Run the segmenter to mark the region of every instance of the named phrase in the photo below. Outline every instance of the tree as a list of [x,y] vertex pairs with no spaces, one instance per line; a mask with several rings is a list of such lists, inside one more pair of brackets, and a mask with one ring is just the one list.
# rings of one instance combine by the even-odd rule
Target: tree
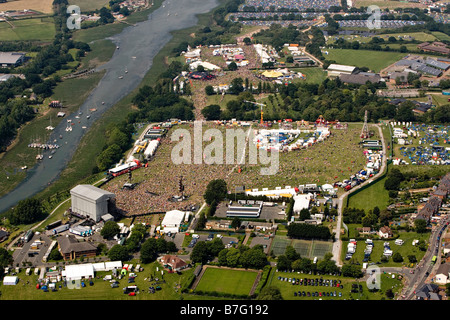
[[210,205],[215,201],[218,202],[222,201],[227,195],[228,191],[226,182],[222,179],[217,179],[209,182],[207,186],[206,190],[204,194],[204,198],[207,204]]
[[231,62],[228,66],[228,70],[231,71],[236,71],[238,68],[237,64],[233,61],[234,62]]
[[291,260],[290,260],[285,256],[287,255],[280,255],[277,260],[277,269],[282,270],[291,270]]
[[416,219],[414,222],[415,229],[417,233],[425,233],[427,230],[427,222],[423,219]]
[[306,208],[302,208],[299,214],[300,221],[301,220],[311,219],[310,218],[310,211]]
[[116,222],[112,221],[106,221],[100,233],[101,235],[104,239],[111,239],[120,232],[120,228],[118,224]]
[[392,258],[394,262],[403,262],[403,258],[401,254],[398,252],[397,252],[393,254]]
[[156,239],[152,238],[149,238],[142,244],[140,252],[140,257],[142,262],[145,263],[149,263],[155,261],[158,252],[158,248]]
[[207,119],[205,120],[219,120],[221,117],[221,109],[219,105],[211,105],[207,106],[201,110],[202,115]]
[[241,219],[238,217],[234,217],[232,221],[231,226],[232,228],[236,229],[240,228],[241,224]]
[[205,93],[208,95],[214,95],[215,93],[213,86],[209,85],[208,84],[205,88]]
[[237,248],[233,248],[233,247],[228,250],[226,258],[227,262],[227,266],[232,268],[238,266],[240,256],[240,252]]
[[280,290],[276,287],[270,286],[266,287],[264,287],[260,292],[256,299],[257,300],[283,300]]
[[195,263],[200,262],[198,263],[206,264],[210,258],[210,254],[209,252],[207,243],[204,241],[200,241],[195,245],[192,251],[190,256],[191,260]]
[[246,45],[250,45],[252,41],[251,40],[249,37],[245,37],[243,40],[244,44]]
[[10,223],[14,225],[25,224],[29,224],[37,221],[43,217],[43,213],[42,206],[40,200],[31,198],[29,199],[21,200],[17,205],[12,212],[9,217]]
[[116,244],[108,251],[108,256],[110,260],[117,261],[115,260],[125,261],[129,259],[129,252],[127,248],[127,247]]
[[2,247],[0,247],[0,267],[2,267],[3,268],[13,264],[13,259],[12,255],[9,251]]

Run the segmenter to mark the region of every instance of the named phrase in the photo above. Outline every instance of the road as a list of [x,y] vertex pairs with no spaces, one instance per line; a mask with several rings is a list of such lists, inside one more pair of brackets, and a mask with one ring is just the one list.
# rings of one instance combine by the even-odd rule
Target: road
[[[440,264],[440,258],[439,249],[441,245],[441,240],[437,240],[438,237],[441,230],[443,230],[448,227],[445,223],[450,222],[450,216],[447,216],[447,218],[437,225],[433,229],[429,239],[429,244],[428,249],[426,253],[422,259],[412,271],[414,272],[414,275],[410,278],[401,295],[398,300],[414,300],[415,292],[417,289],[422,287],[425,283],[429,283],[430,278],[432,278]],[[432,257],[436,255],[438,259],[435,264],[431,264]]]
[[335,240],[332,251],[333,255],[333,260],[336,261],[336,265],[341,266],[343,265],[341,258],[341,250],[342,244],[340,238],[340,233],[342,222],[343,203],[344,199],[352,193],[366,185],[370,183],[379,177],[385,172],[387,165],[387,157],[386,146],[384,141],[384,137],[381,126],[377,124],[375,125],[378,129],[383,148],[382,149],[383,154],[382,163],[380,170],[377,174],[367,180],[363,183],[342,194],[338,199],[338,215],[336,223],[336,229],[332,230],[335,232]]

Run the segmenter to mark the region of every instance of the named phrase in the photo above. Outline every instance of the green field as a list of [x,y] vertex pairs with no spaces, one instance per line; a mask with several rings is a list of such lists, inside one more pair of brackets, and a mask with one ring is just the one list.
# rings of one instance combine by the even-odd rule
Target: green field
[[[88,285],[89,281],[86,281],[86,287],[81,287],[78,289],[70,289],[61,282],[56,283],[57,292],[46,292],[36,289],[38,278],[33,272],[30,276],[25,274],[25,268],[21,266],[21,271],[17,275],[21,281],[15,286],[10,286],[0,285],[0,300],[177,300],[180,296],[180,287],[192,276],[192,269],[184,271],[181,276],[176,273],[169,273],[165,272],[161,275],[161,266],[157,261],[150,264],[141,264],[145,271],[137,272],[137,276],[133,285],[137,285],[139,289],[139,293],[135,296],[129,296],[123,293],[123,288],[129,285],[127,275],[119,281],[119,288],[111,288],[109,281],[104,281],[102,278],[112,272],[96,272],[93,282],[93,286]],[[155,283],[149,281],[150,276],[157,277],[165,282],[160,281],[158,285],[162,288],[153,294],[148,292],[148,287]],[[183,299],[197,299],[198,297],[194,295],[183,295]],[[133,264],[136,265],[136,261],[132,261]],[[158,266],[159,271],[155,271]],[[30,270],[34,271],[34,267]],[[93,261],[88,262],[93,264]]]
[[370,185],[370,186],[354,195],[349,195],[348,206],[349,208],[353,208],[364,209],[366,213],[371,210],[376,206],[381,210],[386,209],[389,203],[389,192],[384,188],[384,184],[386,177]]
[[[403,262],[394,262],[391,256],[387,262],[381,262],[381,258],[383,254],[384,247],[383,245],[386,240],[373,240],[374,245],[369,262],[380,262],[379,267],[395,267],[410,266],[408,255],[415,255],[418,262],[424,257],[425,252],[420,250],[417,246],[412,246],[412,241],[416,239],[428,242],[429,234],[427,233],[423,234],[419,234],[415,232],[409,232],[401,231],[398,238],[403,240],[404,244],[400,246],[395,244],[395,240],[388,240],[390,247],[394,254],[399,251],[403,258]],[[356,251],[353,255],[353,259],[362,264],[364,256],[365,245],[364,241],[357,241]],[[342,241],[342,248],[341,257],[344,261],[348,241]],[[349,229],[357,227],[356,225],[348,225]]]
[[[324,275],[305,274],[298,272],[274,272],[268,283],[268,286],[278,287],[284,300],[349,300],[353,299],[366,300],[380,300],[386,298],[385,293],[387,289],[392,289],[393,292],[399,292],[401,288],[401,281],[396,277],[393,279],[391,274],[386,273],[381,275],[381,290],[374,292],[369,292],[365,280],[356,281],[352,278],[348,278]],[[303,278],[311,279],[320,278],[332,280],[340,280],[344,288],[329,286],[318,286],[292,285],[292,282],[279,280],[278,277],[288,278],[305,279]],[[293,292],[321,292],[323,296],[317,297],[299,296],[295,296]],[[352,284],[362,285],[362,293],[352,293],[351,290]],[[334,297],[323,295],[323,293],[333,293],[335,290],[338,296]],[[343,295],[339,297],[339,291]]]
[[205,271],[200,281],[195,290],[197,291],[210,292],[214,291],[224,293],[240,295],[248,295],[256,279],[257,273],[258,272],[232,269],[222,269],[209,267]]
[[329,55],[325,55],[326,60],[334,60],[338,64],[349,65],[359,67],[367,67],[374,72],[378,72],[384,68],[390,65],[400,59],[406,55],[405,53],[395,52],[374,51],[364,50],[340,49],[327,49]]
[[15,21],[11,21],[14,27],[6,22],[0,22],[0,39],[3,41],[33,40],[40,40],[44,41],[53,39],[56,33],[55,26],[52,18],[34,18],[30,19],[19,20]]
[[326,71],[324,70],[320,67],[312,67],[308,68],[296,68],[291,70],[295,71],[300,72],[306,76],[306,80],[300,79],[295,79],[294,82],[299,82],[303,83],[304,82],[309,83],[320,84],[326,79],[327,75]]
[[305,240],[291,239],[285,236],[279,236],[277,235],[274,239],[271,246],[270,250],[273,250],[274,255],[277,256],[284,254],[287,246],[291,246],[300,254],[302,258],[307,258],[312,259],[316,257],[321,260],[327,252],[328,253],[332,251],[332,242],[325,241],[311,240]]

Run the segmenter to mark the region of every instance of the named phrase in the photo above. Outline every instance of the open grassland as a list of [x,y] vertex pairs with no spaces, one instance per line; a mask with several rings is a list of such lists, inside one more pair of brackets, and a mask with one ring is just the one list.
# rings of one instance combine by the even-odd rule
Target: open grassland
[[395,62],[405,56],[405,53],[362,50],[342,49],[328,49],[328,55],[325,56],[327,60],[334,60],[338,64],[349,65],[359,67],[367,67],[371,70],[377,72]]
[[80,7],[81,13],[84,13],[90,11],[94,11],[103,7],[109,7],[109,1],[105,0],[70,0],[68,5],[76,5]]
[[0,11],[21,10],[28,9],[33,10],[44,13],[51,13],[53,12],[52,7],[53,0],[15,0],[13,1],[8,1],[4,3],[0,3]]
[[249,294],[257,276],[257,272],[253,271],[230,269],[225,269],[210,267],[208,267],[205,271],[200,281],[195,290],[197,291],[210,292],[216,291],[216,292],[240,295],[244,295]]
[[[42,40],[40,41],[52,40],[54,37],[56,32],[54,23],[52,18],[33,18],[31,19],[27,19],[12,21],[11,20],[9,25],[7,22],[0,22],[0,39],[4,41],[34,40]],[[1,10],[1,3],[0,8]]]

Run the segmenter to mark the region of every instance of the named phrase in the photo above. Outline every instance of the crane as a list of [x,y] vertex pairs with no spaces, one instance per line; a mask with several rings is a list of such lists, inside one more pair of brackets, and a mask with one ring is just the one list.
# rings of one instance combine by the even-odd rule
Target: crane
[[251,101],[244,100],[244,102],[253,104],[258,105],[261,107],[261,118],[260,123],[262,126],[263,122],[263,106],[267,106],[264,104]]

